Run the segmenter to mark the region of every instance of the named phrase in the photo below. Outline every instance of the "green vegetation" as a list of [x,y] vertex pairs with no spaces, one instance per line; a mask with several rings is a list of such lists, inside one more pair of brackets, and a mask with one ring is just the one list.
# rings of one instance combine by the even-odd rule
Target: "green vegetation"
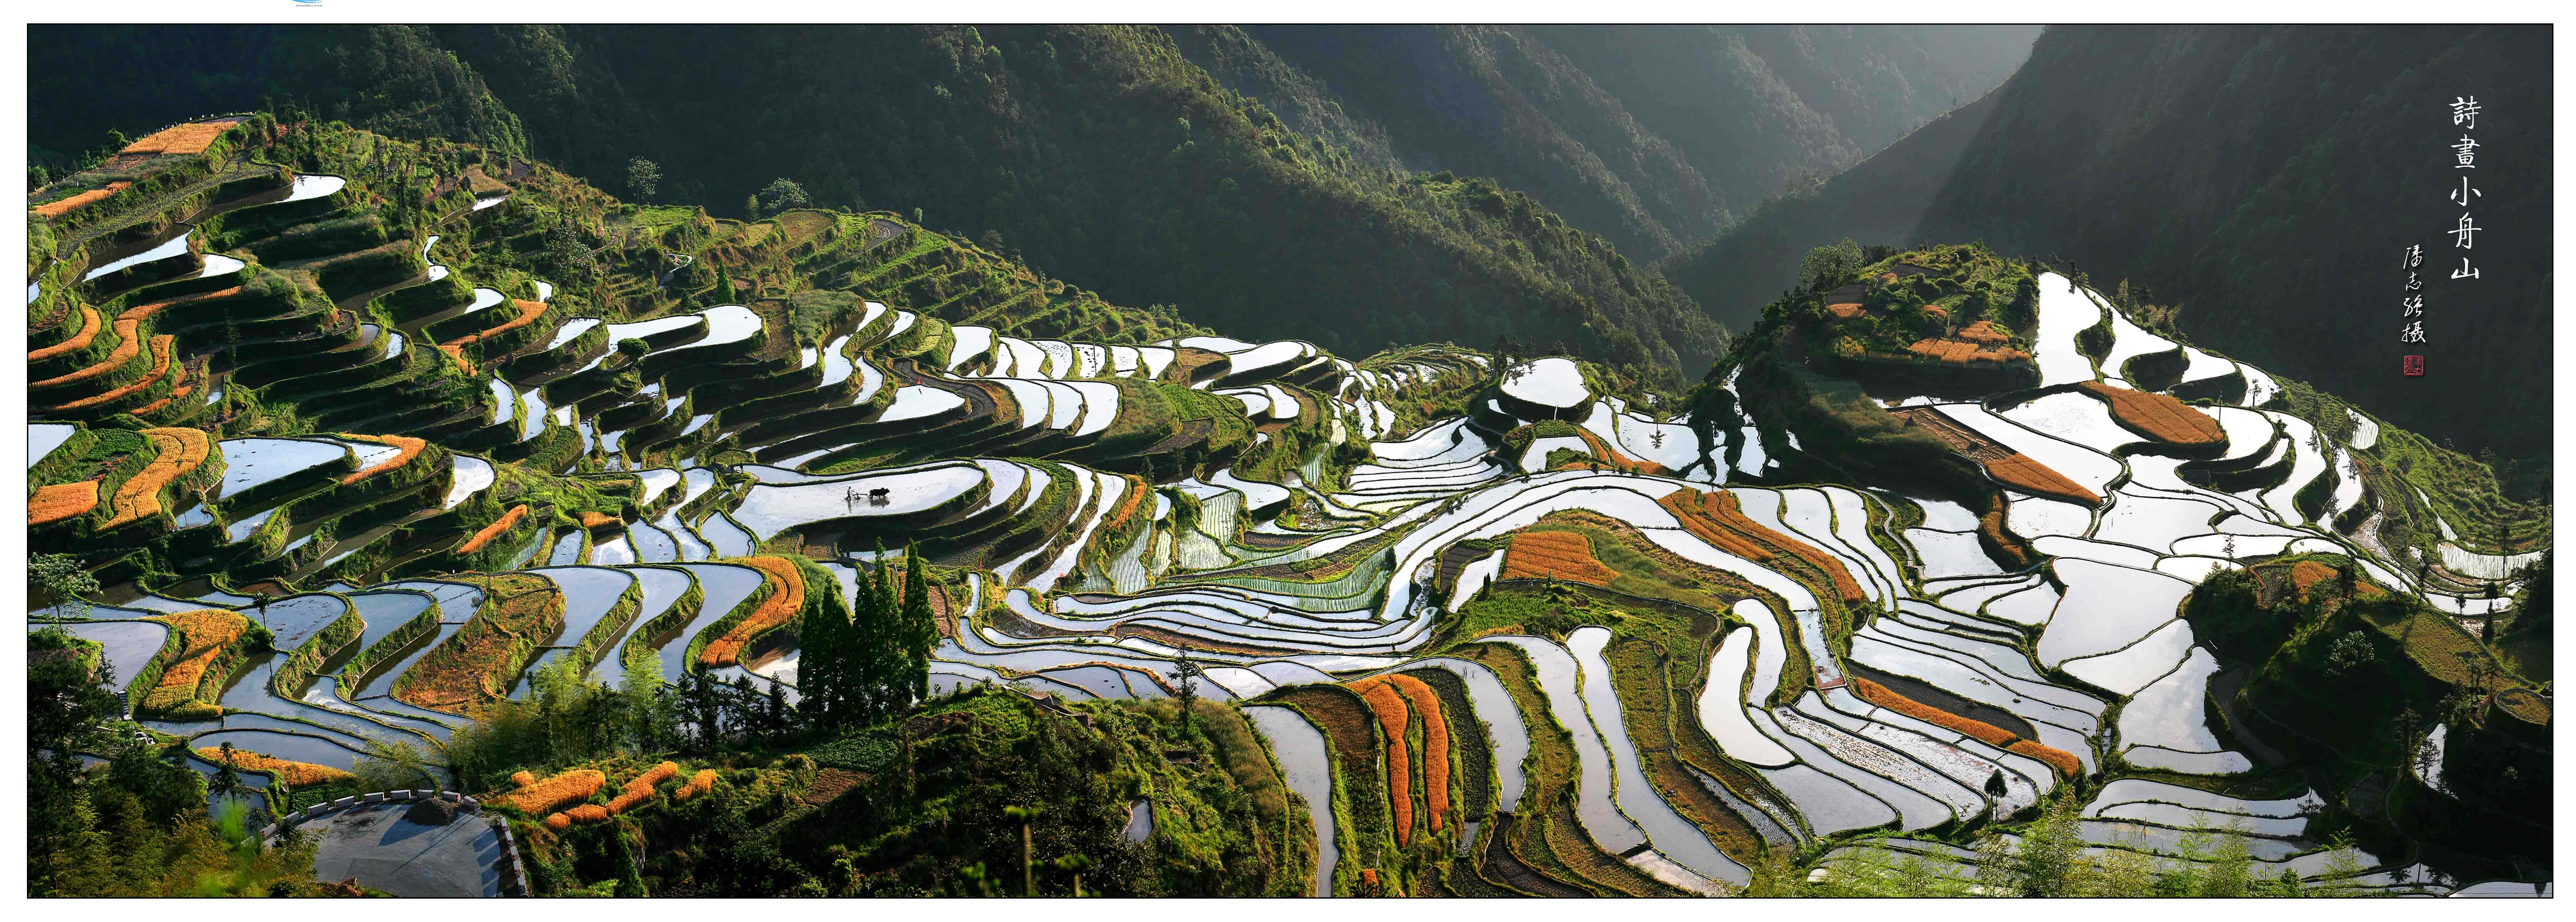
[[842,601],[837,580],[828,572],[799,558],[792,558],[805,578],[807,605],[799,615],[803,667],[800,676],[802,718],[826,733],[880,722],[899,714],[907,703],[927,691],[928,655],[939,639],[938,626],[932,617],[924,565],[913,546],[907,548],[899,603],[891,568],[861,572],[857,597]]
[[[2548,833],[2532,811],[2548,796],[2546,748],[2533,745],[2548,734],[2552,708],[2527,690],[2533,686],[2459,625],[2411,598],[2384,591],[2348,570],[2339,556],[2304,555],[2210,578],[2187,601],[2183,613],[2226,661],[2253,669],[2224,712],[2213,709],[2213,726],[2257,735],[2288,755],[2318,790],[2344,790],[2374,775],[2390,786],[2386,801],[2350,804],[2352,814],[2328,814],[2375,851],[2398,835],[2478,856],[2511,854],[2533,846]],[[2450,756],[2442,763],[2443,794],[2384,780],[2416,771],[2422,740],[2435,724],[2448,725]]]
[[[2488,113],[2547,108],[2551,89],[2530,63],[2550,56],[2545,31],[2504,27],[2446,27],[2402,33],[2365,27],[2060,27],[2045,31],[2011,80],[1825,181],[1791,186],[1697,248],[1665,261],[1665,272],[1725,324],[1751,323],[1774,292],[1793,286],[1798,255],[1843,237],[1901,245],[1922,240],[1984,240],[1996,250],[2087,273],[2104,291],[2125,278],[2150,302],[2173,305],[2188,341],[2314,384],[2372,409],[2383,419],[2475,451],[2493,450],[2503,494],[2527,501],[2548,495],[2551,455],[2545,430],[2519,423],[2548,413],[2544,315],[2527,293],[2495,280],[2548,278],[2551,249],[2546,235],[2481,234],[2473,254],[2453,251],[2444,233],[2459,216],[2443,198],[2453,177],[2422,165],[2451,162],[2454,126],[2417,108],[2473,82]],[[2539,226],[2551,181],[2545,160],[2502,153],[2548,149],[2545,127],[2498,118],[2477,129],[2480,227]],[[2423,246],[2427,343],[2417,350],[2399,342],[2398,310],[2364,319],[2349,306],[2387,304],[2406,279],[2384,228],[2405,228]],[[2245,105],[2220,114],[2166,100],[2241,97]],[[2429,373],[2420,379],[2396,373],[2399,355],[2426,354]],[[2473,255],[2482,281],[2450,280],[2460,255]],[[2280,92],[2242,93],[2247,86],[2279,86]]]
[[[869,201],[904,201],[956,233],[938,256],[917,237],[870,245],[918,268],[847,266],[934,316],[1050,335],[1137,323],[1051,278],[1078,273],[1109,301],[1156,305],[1154,326],[1186,319],[1259,339],[1318,334],[1345,354],[1450,334],[1477,343],[1505,333],[1668,375],[1706,362],[1724,348],[1719,327],[1621,247],[1652,257],[1726,220],[1705,175],[1722,167],[1747,201],[1793,173],[1826,168],[1857,151],[1828,124],[1874,137],[1938,104],[1933,85],[1971,94],[1999,77],[2028,33],[1997,30],[1911,72],[1930,83],[1848,86],[1806,76],[1821,36],[1771,30],[1698,34],[1649,67],[1629,68],[1599,39],[1569,32],[1545,41],[1571,49],[1628,95],[1665,83],[1658,70],[1690,69],[1691,46],[1801,61],[1796,77],[1728,75],[1730,108],[1798,86],[1791,131],[1827,144],[1770,144],[1757,167],[1707,133],[1708,113],[1647,106],[1653,126],[1694,140],[1685,166],[1651,135],[1556,126],[1641,124],[1599,96],[1552,116],[1544,156],[1470,168],[1497,181],[1360,163],[1323,126],[1292,125],[1263,101],[1266,90],[1232,85],[1194,62],[1198,39],[1147,27],[907,28],[810,31],[788,41],[758,30],[694,38],[618,27],[367,27],[294,33],[238,28],[223,37],[241,51],[218,66],[231,83],[319,101],[332,117],[388,135],[476,142],[502,159],[525,155],[532,133],[573,174],[657,200],[748,202],[760,217],[807,202],[856,213]],[[699,218],[650,241],[581,220],[584,243],[641,246],[702,257],[680,287],[696,294],[716,267],[765,274],[794,236]],[[174,102],[162,88],[121,87],[121,98],[38,120],[79,139],[156,115]],[[1517,153],[1524,145],[1475,141],[1353,96],[1414,144]],[[827,84],[860,104],[740,106],[750,87]],[[166,33],[110,28],[62,40],[150,59]],[[100,60],[40,60],[30,72],[76,80]],[[1501,36],[1482,29],[1447,53],[1474,59]],[[1567,56],[1541,52],[1544,69],[1575,72]],[[826,236],[877,241],[876,226]],[[1266,96],[1303,112],[1321,108],[1286,96]],[[1584,218],[1561,217],[1539,202],[1576,208]],[[1656,165],[1620,175],[1638,154]],[[651,216],[657,236],[676,215]],[[920,225],[912,212],[886,223]],[[724,123],[721,133],[680,128]]]

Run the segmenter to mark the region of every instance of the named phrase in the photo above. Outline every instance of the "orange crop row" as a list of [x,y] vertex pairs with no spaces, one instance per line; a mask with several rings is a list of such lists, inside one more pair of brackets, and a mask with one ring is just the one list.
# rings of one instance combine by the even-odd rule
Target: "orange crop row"
[[73,209],[104,198],[130,186],[130,182],[116,180],[99,189],[85,191],[56,201],[32,207],[31,211],[42,217],[50,219],[61,215]]
[[1978,343],[2005,343],[2010,341],[2011,335],[2008,331],[1996,325],[1990,320],[1981,320],[1962,329],[1955,334],[1957,338]]
[[510,780],[515,787],[525,787],[535,784],[537,779],[530,771],[520,770],[510,775]]
[[471,375],[475,371],[473,365],[464,357],[461,346],[454,344],[442,344],[435,347],[450,356],[454,361],[461,372]]
[[2081,385],[2085,391],[2107,402],[2114,418],[2130,428],[2164,443],[2186,446],[2216,445],[2225,441],[2224,431],[2215,419],[2194,410],[2177,399],[2167,395],[2113,387],[2098,381],[2087,381]]
[[[2335,568],[2314,560],[2302,560],[2290,567],[2290,579],[2301,602],[2309,601],[2310,588],[2317,583],[2340,578],[2342,574]],[[2378,587],[2368,582],[2356,579],[2355,585],[2359,594],[2365,596],[2375,596],[2385,594]]]
[[1853,677],[1848,682],[1856,694],[1865,701],[1941,727],[1965,734],[1995,747],[2008,747],[2019,737],[2015,734],[1995,726],[1923,704],[1865,678]]
[[1501,579],[1537,579],[1552,578],[1606,586],[1618,576],[1617,572],[1601,564],[1593,555],[1588,539],[1578,533],[1549,531],[1540,532],[1525,531],[1514,534],[1505,558]]
[[205,122],[187,123],[166,128],[131,143],[120,151],[121,154],[200,154],[223,134],[240,122],[239,117]]
[[1141,478],[1131,475],[1121,475],[1128,483],[1120,506],[1096,530],[1103,534],[1116,534],[1141,505],[1144,498],[1154,491]]
[[512,305],[519,312],[517,316],[497,326],[460,338],[449,345],[460,348],[530,324],[547,309],[544,302],[513,300]]
[[1999,363],[2029,358],[2029,352],[2007,348],[1985,349],[1979,343],[1952,339],[1921,339],[1910,345],[1907,350],[1913,354],[1947,363],[1964,365],[1974,362],[1990,362]]
[[501,797],[499,803],[532,815],[546,813],[566,804],[587,799],[605,785],[606,774],[593,769],[575,769],[558,774],[533,784],[521,785],[519,789]]
[[165,711],[194,699],[207,670],[225,650],[241,639],[250,623],[246,618],[229,610],[201,609],[162,615],[147,619],[163,622],[180,636],[180,647],[177,659],[165,669],[158,684],[146,694],[142,711]]
[[1787,553],[1815,568],[1826,577],[1839,597],[1847,603],[1866,600],[1866,594],[1837,558],[1807,543],[1767,527],[1745,515],[1734,493],[1721,493],[1713,501],[1703,500],[1703,509],[1735,533]]
[[198,383],[189,379],[190,366],[182,364],[174,372],[176,385],[169,394],[129,411],[131,415],[141,418],[145,418],[178,400],[182,400],[195,391]]
[[688,783],[673,792],[674,800],[684,802],[711,791],[718,778],[718,773],[713,769],[701,769],[691,777]]
[[157,428],[144,430],[140,433],[153,443],[159,453],[144,469],[128,479],[116,492],[113,507],[115,516],[101,524],[101,531],[157,515],[164,510],[159,495],[170,484],[198,467],[210,455],[211,443],[205,432],[191,428]]
[[702,649],[699,663],[708,669],[738,664],[740,655],[749,643],[767,631],[783,626],[803,608],[805,592],[802,577],[796,565],[782,557],[758,556],[739,561],[760,570],[774,588],[756,609]]
[[2005,748],[2009,751],[2033,758],[2050,765],[2066,777],[2073,778],[2081,776],[2083,768],[2081,761],[2074,754],[2031,740],[2017,740]]
[[1387,737],[1386,751],[1389,801],[1393,816],[1393,824],[1399,845],[1408,845],[1412,818],[1409,756],[1404,733],[1409,714],[1400,696],[1380,680],[1367,680],[1353,686],[1373,713]]
[[612,525],[620,524],[622,520],[617,517],[594,511],[585,511],[580,514],[579,519],[580,524],[586,529],[596,529]]
[[559,832],[568,829],[571,824],[570,818],[561,812],[548,815],[542,823],[551,830]]
[[167,307],[199,301],[230,297],[243,291],[241,285],[229,288],[186,295],[135,305],[118,315],[118,320],[132,320],[138,322],[148,319]]
[[1989,509],[1980,515],[1978,532],[1988,546],[1998,550],[2017,568],[2028,566],[2031,562],[2026,544],[2006,530],[2007,504],[2002,493],[1998,492],[1992,495]]
[[[235,769],[269,773],[290,787],[302,787],[355,777],[350,773],[334,767],[284,760],[236,748],[231,763]],[[209,746],[196,749],[197,754],[219,764],[224,764],[223,749]]]
[[1676,490],[1659,501],[1659,505],[1673,513],[1687,531],[1726,552],[1753,562],[1767,561],[1772,555],[1768,550],[1743,538],[1728,528],[1728,519],[1720,510],[1730,511],[1734,500],[1732,493],[1707,494],[1695,489]]
[[419,438],[394,435],[378,436],[347,436],[351,438],[375,440],[399,448],[399,453],[392,458],[349,475],[341,481],[342,485],[356,484],[377,474],[402,467],[424,450],[427,444],[425,440]]
[[472,553],[480,550],[492,540],[509,530],[528,514],[530,507],[524,503],[509,510],[502,516],[476,533],[457,549],[459,553]]
[[2089,506],[2101,502],[2100,496],[2029,456],[2017,452],[2004,458],[1984,462],[1989,474],[2002,483],[2033,494],[2069,499]]
[[28,525],[34,526],[47,524],[87,513],[97,506],[99,483],[95,480],[42,486],[30,497]]
[[84,319],[83,328],[72,337],[54,345],[32,350],[28,353],[28,362],[37,362],[87,346],[101,329],[102,319],[96,310],[85,306],[81,308]]
[[57,410],[83,409],[100,405],[144,391],[159,381],[161,377],[169,372],[174,357],[175,335],[163,334],[152,339],[151,344],[155,360],[154,368],[143,377],[130,384],[96,395],[62,404],[51,409]]
[[1578,434],[1588,444],[1593,455],[1619,470],[1651,476],[1670,476],[1671,472],[1658,463],[1632,458],[1617,449],[1589,430],[1578,430]]
[[1425,754],[1424,777],[1430,826],[1435,832],[1443,829],[1443,819],[1450,806],[1447,787],[1449,780],[1449,737],[1439,698],[1429,685],[1409,675],[1393,674],[1385,678],[1405,699],[1423,720],[1425,727]]
[[49,379],[29,383],[30,389],[40,389],[74,382],[105,374],[135,357],[142,344],[136,336],[140,320],[119,319],[112,326],[120,341],[107,357],[92,365]]
[[611,799],[604,812],[609,815],[621,814],[651,798],[658,784],[675,776],[679,769],[678,764],[664,760],[624,785],[619,795]]

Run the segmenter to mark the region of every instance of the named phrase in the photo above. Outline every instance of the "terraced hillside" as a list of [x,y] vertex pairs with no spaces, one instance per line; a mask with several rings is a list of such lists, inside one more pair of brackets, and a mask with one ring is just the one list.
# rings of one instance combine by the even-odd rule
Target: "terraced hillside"
[[[512,861],[535,893],[992,893],[1039,887],[922,863],[939,842],[1029,843],[1032,833],[953,812],[945,791],[1060,784],[1048,831],[1050,887],[1093,866],[1099,891],[1503,895],[1710,895],[1999,875],[2016,849],[2060,846],[2177,873],[2198,866],[2348,892],[2435,893],[2545,873],[2549,695],[2546,659],[2515,654],[2521,557],[2400,525],[2458,508],[2415,437],[2360,416],[2314,419],[2323,403],[2256,368],[2160,338],[2066,277],[1970,247],[1913,251],[1788,298],[1698,390],[1679,395],[1566,356],[1503,358],[1432,344],[1346,360],[1305,341],[1244,342],[1108,304],[887,216],[799,212],[748,227],[620,204],[536,164],[255,115],[172,130],[186,140],[39,191],[30,221],[31,543],[71,553],[102,585],[94,605],[44,609],[116,669],[125,711],[159,739],[346,772],[414,754],[433,776],[491,779],[489,720],[512,698],[659,673],[695,703],[710,678],[772,688],[772,719],[850,656],[816,618],[919,603],[930,624],[926,686],[862,732],[768,762],[535,759],[486,799],[516,834]],[[2324,694],[2362,682],[2412,723]],[[1140,728],[1196,725],[1216,759]],[[704,716],[691,746],[762,732]],[[1978,342],[1985,361],[1887,344]],[[322,771],[276,770],[322,791]]]

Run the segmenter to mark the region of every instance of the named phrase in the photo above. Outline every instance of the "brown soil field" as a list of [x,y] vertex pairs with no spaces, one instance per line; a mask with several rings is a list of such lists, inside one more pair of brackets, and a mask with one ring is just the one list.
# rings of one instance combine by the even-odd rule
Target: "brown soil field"
[[1558,531],[1523,531],[1514,534],[1505,558],[1501,579],[1559,579],[1605,586],[1618,577],[1617,572],[1601,564],[1594,556],[1588,540],[1580,534]]
[[2100,504],[2102,497],[2025,454],[2016,452],[2002,458],[1984,462],[1988,471],[1997,481],[2029,493],[2070,500],[2090,506]]
[[2193,409],[2171,396],[2115,387],[2098,381],[2090,381],[2080,385],[2085,392],[2106,402],[2115,420],[2126,428],[2161,442],[2181,446],[2207,446],[2223,444],[2226,436],[2217,421]]

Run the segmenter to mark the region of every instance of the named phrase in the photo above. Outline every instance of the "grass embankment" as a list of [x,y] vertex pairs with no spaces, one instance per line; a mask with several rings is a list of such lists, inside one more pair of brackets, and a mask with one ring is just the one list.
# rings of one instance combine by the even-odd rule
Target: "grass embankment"
[[1510,855],[1544,877],[1597,895],[1666,896],[1676,892],[1601,849],[1582,829],[1573,809],[1579,765],[1570,735],[1556,722],[1543,694],[1536,687],[1534,670],[1518,650],[1496,644],[1471,644],[1454,652],[1491,668],[1513,698],[1530,730],[1531,754],[1520,818],[1511,830],[1516,841],[1505,843]]
[[753,556],[732,561],[761,571],[765,583],[746,610],[709,627],[706,633],[712,637],[697,654],[696,661],[703,670],[738,664],[745,648],[764,634],[788,625],[805,607],[806,591],[804,574],[796,561],[777,556]]
[[517,525],[530,511],[528,504],[519,504],[510,509],[500,517],[478,531],[456,549],[458,554],[469,554],[478,552],[491,542]]
[[[1501,633],[1530,633],[1559,638],[1582,624],[1602,624],[1612,629],[1614,640],[1605,653],[1633,740],[1670,741],[1671,746],[1641,745],[1642,768],[1667,802],[1702,828],[1721,849],[1747,863],[1758,860],[1763,844],[1749,822],[1704,789],[1690,771],[1706,774],[1750,800],[1778,800],[1763,781],[1722,756],[1700,727],[1694,708],[1707,677],[1705,664],[1716,640],[1733,620],[1727,613],[1739,599],[1754,598],[1779,611],[1780,602],[1730,575],[1676,557],[1636,535],[1632,526],[1585,513],[1560,513],[1534,527],[1566,529],[1590,536],[1595,553],[1620,575],[1607,589],[1515,583],[1500,584],[1468,604],[1447,636],[1464,639]],[[1791,642],[1780,701],[1802,693],[1810,670],[1800,644]],[[1463,655],[1487,645],[1469,644],[1456,650]],[[1796,622],[1782,619],[1787,630],[1797,630]]]
[[[248,619],[230,610],[205,609],[148,618],[170,626],[171,635],[162,652],[142,671],[154,680],[137,707],[138,714],[153,715],[179,720],[219,718],[223,710],[215,703],[245,654],[251,625]],[[138,686],[145,676],[137,676]]]
[[[1412,876],[1403,844],[1411,833],[1399,833],[1391,778],[1395,767],[1389,757],[1394,751],[1371,704],[1358,693],[1341,686],[1311,685],[1285,689],[1264,701],[1292,706],[1325,734],[1334,778],[1334,812],[1341,855],[1332,889],[1337,893],[1359,893],[1360,871],[1374,871],[1383,884],[1399,889]],[[1401,818],[1410,823],[1409,792]],[[1404,745],[1400,730],[1391,738],[1393,746]]]
[[[288,786],[298,788],[355,778],[350,772],[333,767],[279,759],[235,747],[230,763],[236,770],[266,773]],[[226,762],[223,748],[208,746],[195,749],[198,755],[219,765]]]
[[152,461],[117,489],[113,506],[116,515],[100,524],[100,530],[111,529],[132,522],[160,515],[165,511],[162,495],[205,462],[212,451],[212,444],[205,431],[189,428],[144,429],[141,434],[152,442],[157,453]]
[[396,679],[392,694],[400,701],[421,707],[463,714],[480,705],[504,696],[537,648],[552,639],[563,627],[565,598],[552,581],[533,574],[513,573],[490,576],[492,591],[473,618]]
[[340,481],[343,486],[354,485],[377,475],[401,468],[408,464],[427,447],[427,442],[421,438],[393,435],[374,436],[339,434],[340,438],[383,443],[395,447],[399,450],[395,456],[346,476]]

